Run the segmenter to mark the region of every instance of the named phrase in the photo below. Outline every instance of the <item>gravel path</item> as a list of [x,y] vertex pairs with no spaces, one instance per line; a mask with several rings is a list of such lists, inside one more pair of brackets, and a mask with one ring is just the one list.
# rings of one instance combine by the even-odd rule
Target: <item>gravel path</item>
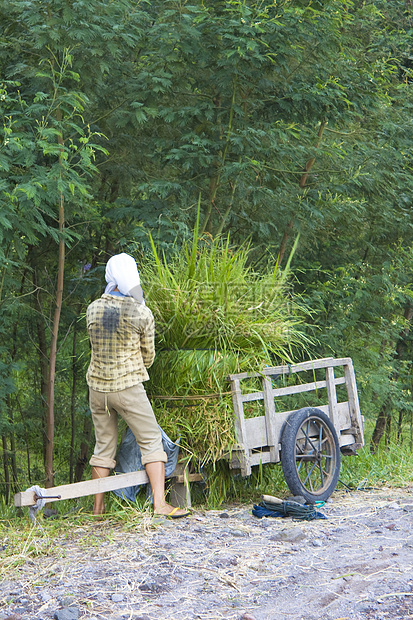
[[[54,543],[48,555],[29,560],[0,584],[0,619],[47,620],[54,618],[61,620],[190,620],[194,619],[225,620],[379,620],[413,619],[413,488],[344,493],[336,491],[322,510],[328,519],[309,522],[294,522],[289,518],[255,518],[247,506],[231,506],[219,511],[195,511],[190,518],[179,520],[140,521],[134,530],[114,526],[108,521],[73,528]],[[47,530],[48,522],[43,520],[43,528]]]

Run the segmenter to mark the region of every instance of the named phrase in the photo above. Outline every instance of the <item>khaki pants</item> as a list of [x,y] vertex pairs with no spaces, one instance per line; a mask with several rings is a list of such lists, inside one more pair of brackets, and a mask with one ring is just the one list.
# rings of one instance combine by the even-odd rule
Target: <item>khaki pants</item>
[[89,402],[95,429],[96,443],[93,455],[90,460],[90,465],[113,469],[116,464],[115,458],[118,439],[118,414],[123,418],[134,434],[141,451],[143,465],[154,462],[167,462],[167,455],[163,449],[161,433],[152,408],[143,385],[141,383],[129,388],[115,392],[99,392],[89,388]]

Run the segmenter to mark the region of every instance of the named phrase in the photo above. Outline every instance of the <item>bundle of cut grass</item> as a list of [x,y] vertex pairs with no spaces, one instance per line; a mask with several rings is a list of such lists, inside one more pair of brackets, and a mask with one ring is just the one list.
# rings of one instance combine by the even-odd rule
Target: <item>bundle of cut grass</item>
[[296,305],[290,294],[288,280],[288,268],[282,271],[274,268],[256,274],[248,264],[248,247],[232,248],[227,240],[199,239],[196,230],[192,244],[185,244],[170,261],[159,255],[153,243],[153,260],[148,261],[142,271],[147,303],[155,316],[157,339],[157,355],[150,372],[151,379],[146,387],[154,405],[159,423],[171,438],[181,437],[181,446],[199,467],[214,462],[235,443],[233,424],[234,416],[227,378],[229,374],[246,371],[256,371],[266,366],[291,360],[293,349],[306,343],[301,329],[303,312]]

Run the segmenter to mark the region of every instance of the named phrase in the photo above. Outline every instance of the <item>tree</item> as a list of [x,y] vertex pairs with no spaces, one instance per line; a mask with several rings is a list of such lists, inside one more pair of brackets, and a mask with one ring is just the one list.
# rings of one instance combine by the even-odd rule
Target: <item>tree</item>
[[[91,143],[90,135],[83,127],[82,113],[87,100],[81,93],[68,88],[67,80],[77,80],[77,75],[70,70],[71,58],[68,50],[64,50],[60,59],[53,55],[43,61],[41,70],[36,73],[35,77],[43,88],[26,99],[19,90],[20,83],[8,83],[8,91],[4,92],[3,116],[8,120],[4,129],[3,164],[4,173],[3,180],[2,205],[9,209],[2,222],[11,227],[11,221],[21,212],[25,213],[23,230],[18,226],[19,238],[17,244],[9,234],[8,249],[13,253],[22,253],[28,241],[37,244],[40,240],[37,235],[53,237],[59,246],[54,316],[51,325],[49,368],[47,386],[47,423],[45,464],[46,468],[46,486],[53,486],[54,388],[58,333],[63,295],[64,277],[65,247],[68,242],[73,242],[77,235],[65,231],[65,221],[68,216],[65,212],[65,203],[72,207],[72,211],[78,209],[90,195],[86,178],[97,171],[93,161],[95,151],[104,149]],[[74,199],[79,203],[74,207]]]
[[[191,3],[117,0],[82,3],[54,0],[47,3],[0,0],[1,143],[0,148],[0,297],[3,332],[1,410],[6,453],[11,451],[13,404],[17,442],[41,454],[41,441],[26,433],[31,424],[39,436],[48,416],[50,421],[43,448],[48,447],[48,485],[52,476],[53,428],[62,424],[52,407],[56,400],[65,420],[75,419],[77,410],[86,424],[85,385],[74,380],[87,362],[87,345],[73,327],[89,299],[101,291],[102,264],[117,250],[149,251],[148,229],[167,257],[193,230],[199,197],[201,206],[201,226],[207,237],[230,233],[234,244],[250,239],[249,261],[257,271],[281,261],[300,232],[294,263],[297,269],[295,288],[315,308],[312,328],[322,331],[314,354],[351,354],[364,372],[363,398],[374,400],[373,414],[377,415],[389,391],[389,377],[396,377],[396,395],[407,405],[405,386],[409,376],[410,341],[407,337],[400,374],[394,348],[405,326],[403,317],[410,287],[394,275],[410,268],[406,250],[411,244],[412,151],[410,38],[411,18],[406,4],[379,0],[349,3],[344,0],[259,2],[234,0]],[[73,436],[58,446],[73,452],[76,441]],[[373,294],[389,287],[401,295]],[[87,448],[84,443],[78,473],[84,464]],[[377,383],[377,360],[383,369]]]

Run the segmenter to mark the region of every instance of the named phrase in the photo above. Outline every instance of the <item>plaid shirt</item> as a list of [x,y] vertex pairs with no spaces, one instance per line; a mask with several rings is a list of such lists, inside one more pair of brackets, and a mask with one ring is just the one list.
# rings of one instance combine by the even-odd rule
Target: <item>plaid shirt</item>
[[99,392],[112,392],[122,390],[149,379],[148,373],[146,369],[152,365],[155,356],[154,337],[154,319],[152,313],[147,306],[141,304],[131,297],[124,297],[107,294],[103,294],[101,298],[97,299],[88,306],[86,317],[89,336],[91,344],[91,359],[86,378],[89,387]]

